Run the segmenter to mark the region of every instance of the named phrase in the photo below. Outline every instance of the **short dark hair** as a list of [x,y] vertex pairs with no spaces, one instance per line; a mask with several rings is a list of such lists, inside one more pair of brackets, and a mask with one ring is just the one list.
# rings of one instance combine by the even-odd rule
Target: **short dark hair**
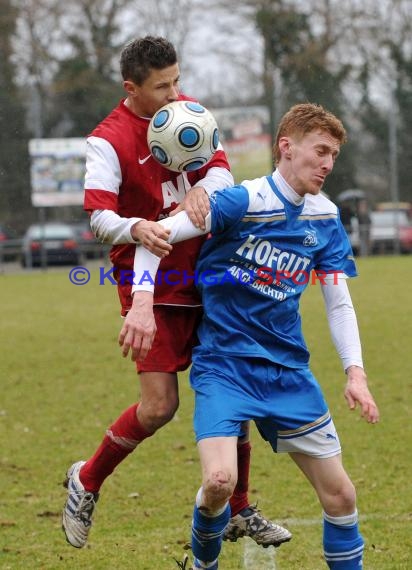
[[136,39],[127,44],[122,51],[120,58],[120,68],[123,80],[130,80],[140,86],[148,77],[152,69],[163,69],[177,63],[177,55],[173,44],[163,37],[146,36],[142,38]]

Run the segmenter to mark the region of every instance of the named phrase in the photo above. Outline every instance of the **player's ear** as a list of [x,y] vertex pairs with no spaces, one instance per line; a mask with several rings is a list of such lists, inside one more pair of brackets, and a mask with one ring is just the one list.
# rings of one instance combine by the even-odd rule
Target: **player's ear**
[[288,159],[292,158],[291,157],[291,141],[289,137],[283,136],[285,137],[280,137],[278,144],[281,155]]
[[137,86],[134,82],[129,80],[125,80],[123,83],[123,86],[128,95],[132,96],[135,95],[137,87]]

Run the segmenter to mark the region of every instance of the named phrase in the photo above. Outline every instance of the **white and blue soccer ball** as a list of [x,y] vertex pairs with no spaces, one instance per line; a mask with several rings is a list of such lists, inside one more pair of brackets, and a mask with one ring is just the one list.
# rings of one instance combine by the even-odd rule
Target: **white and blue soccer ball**
[[191,171],[197,170],[208,163],[215,153],[219,144],[219,131],[215,120],[211,112],[198,103],[189,101],[175,101],[164,106],[155,113],[150,122],[147,135],[148,146],[152,155],[156,161],[166,168],[176,172]]

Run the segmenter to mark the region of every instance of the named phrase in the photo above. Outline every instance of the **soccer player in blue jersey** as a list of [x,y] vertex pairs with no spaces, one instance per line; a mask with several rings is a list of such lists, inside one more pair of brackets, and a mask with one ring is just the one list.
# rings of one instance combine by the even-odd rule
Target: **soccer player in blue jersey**
[[[355,488],[343,467],[339,438],[321,390],[309,367],[309,354],[302,334],[298,300],[308,283],[318,280],[321,286],[332,336],[347,378],[344,395],[351,410],[359,405],[363,417],[370,423],[378,422],[379,411],[367,384],[356,317],[346,280],[357,273],[349,241],[339,218],[337,207],[320,192],[326,177],[332,170],[341,146],[346,140],[346,132],[340,120],[320,106],[306,102],[292,107],[281,120],[274,147],[276,170],[269,176],[253,180],[212,195],[206,229],[212,236],[202,247],[195,277],[203,298],[204,314],[199,330],[199,344],[194,351],[190,380],[195,393],[194,424],[203,477],[195,502],[192,527],[193,568],[217,569],[223,533],[230,516],[229,499],[236,483],[236,445],[243,421],[253,419],[264,439],[268,441],[275,452],[287,452],[313,485],[323,510],[323,544],[326,563],[333,570],[359,570],[362,566],[364,541],[359,531]],[[144,358],[152,342],[156,328],[152,310],[153,282],[160,259],[143,248],[136,247],[133,310],[129,312],[118,338],[125,355],[131,350],[133,360]],[[198,235],[202,231],[193,226],[184,211],[160,223],[170,232],[170,243]]]

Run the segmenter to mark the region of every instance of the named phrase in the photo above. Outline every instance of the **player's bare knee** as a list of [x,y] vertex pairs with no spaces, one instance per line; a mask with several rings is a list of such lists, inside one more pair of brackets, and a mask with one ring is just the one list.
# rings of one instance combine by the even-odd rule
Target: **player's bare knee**
[[342,507],[345,511],[352,510],[356,509],[356,492],[354,484],[349,480],[345,485],[342,490],[340,494],[340,498]]
[[174,416],[178,407],[178,402],[176,403],[164,401],[159,401],[146,404],[142,403],[138,411],[138,418],[143,427],[149,431],[155,431],[168,423]]
[[236,483],[235,476],[222,470],[211,472],[204,484],[203,485],[204,496],[207,504],[211,507],[224,504],[231,496],[234,490]]
[[356,491],[353,484],[349,479],[343,484],[335,488],[332,492],[329,493],[324,502],[324,507],[325,511],[333,516],[339,516],[353,512],[356,508]]
[[164,425],[171,421],[175,414],[177,408],[171,407],[166,405],[162,406],[160,405],[153,410],[151,418],[152,422],[159,427]]

